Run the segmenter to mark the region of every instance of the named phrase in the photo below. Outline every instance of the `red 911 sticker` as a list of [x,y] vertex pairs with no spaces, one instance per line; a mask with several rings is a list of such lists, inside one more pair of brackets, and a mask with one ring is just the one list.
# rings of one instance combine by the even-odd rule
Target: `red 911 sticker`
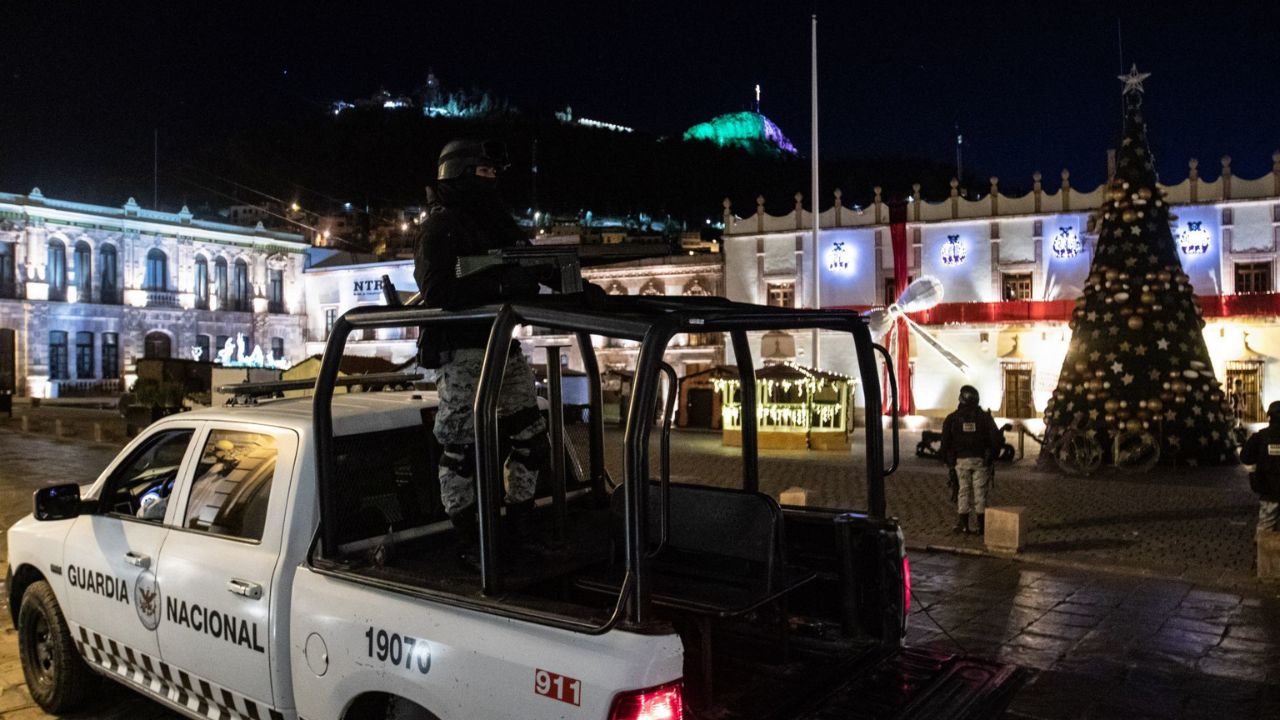
[[535,693],[546,697],[577,706],[581,706],[581,681],[570,677],[540,669],[535,670]]

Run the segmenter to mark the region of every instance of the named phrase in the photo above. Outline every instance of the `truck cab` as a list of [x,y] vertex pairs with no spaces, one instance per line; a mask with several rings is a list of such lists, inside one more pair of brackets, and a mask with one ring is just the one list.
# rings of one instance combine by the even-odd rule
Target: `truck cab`
[[[910,600],[909,568],[899,524],[885,513],[884,480],[897,462],[885,467],[877,353],[863,319],[852,313],[767,309],[710,298],[612,298],[587,304],[569,296],[461,311],[408,307],[356,308],[337,320],[311,398],[257,401],[166,418],[143,431],[86,489],[73,484],[38,490],[34,513],[10,528],[9,590],[26,678],[34,699],[52,713],[89,703],[93,673],[122,682],[191,717],[298,718],[586,718],[616,720],[674,718],[979,717],[999,711],[1020,679],[1016,668],[902,648]],[[678,333],[726,332],[743,378],[754,374],[748,333],[804,327],[852,345],[861,379],[866,445],[850,470],[867,484],[866,508],[787,507],[760,491],[755,426],[742,424],[742,484],[719,488],[670,475],[669,442],[677,378],[662,356]],[[457,562],[454,535],[438,497],[434,391],[406,388],[413,378],[337,378],[347,336],[363,329],[481,323],[492,328],[475,404],[480,571]],[[523,324],[563,333],[578,341],[590,387],[589,423],[582,434],[564,432],[555,363],[548,362],[552,461],[539,483],[535,522],[548,547],[535,552],[515,545],[504,529],[498,399],[512,331]],[[621,468],[607,468],[592,335],[638,342],[634,395],[628,409]],[[754,384],[743,382],[742,415],[755,417]],[[336,393],[343,383],[364,385],[365,393]],[[284,389],[240,387],[241,397]]]

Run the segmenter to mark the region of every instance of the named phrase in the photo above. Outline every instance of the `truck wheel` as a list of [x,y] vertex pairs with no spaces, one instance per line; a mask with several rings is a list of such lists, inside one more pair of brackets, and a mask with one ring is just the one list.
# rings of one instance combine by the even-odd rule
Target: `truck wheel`
[[20,656],[25,680],[31,696],[41,708],[52,714],[60,714],[73,710],[84,703],[95,678],[76,650],[67,624],[49,584],[42,580],[29,585],[22,598],[18,618],[18,635]]

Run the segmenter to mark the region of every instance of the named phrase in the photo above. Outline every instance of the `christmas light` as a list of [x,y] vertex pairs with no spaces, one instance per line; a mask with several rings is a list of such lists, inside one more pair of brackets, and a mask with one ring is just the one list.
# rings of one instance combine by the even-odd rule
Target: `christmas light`
[[967,246],[965,242],[959,239],[959,235],[948,235],[948,240],[944,243],[941,253],[941,259],[944,266],[956,266],[961,264],[967,259]]
[[1076,257],[1082,252],[1082,243],[1073,226],[1059,227],[1058,232],[1051,241],[1051,247],[1054,257],[1060,259],[1068,259]]
[[1183,254],[1191,256],[1202,255],[1207,252],[1210,242],[1210,233],[1202,227],[1202,221],[1189,221],[1186,228],[1178,235],[1179,247]]
[[831,248],[826,255],[826,264],[829,271],[840,274],[849,274],[853,272],[854,268],[852,250],[845,247],[845,242],[834,242]]

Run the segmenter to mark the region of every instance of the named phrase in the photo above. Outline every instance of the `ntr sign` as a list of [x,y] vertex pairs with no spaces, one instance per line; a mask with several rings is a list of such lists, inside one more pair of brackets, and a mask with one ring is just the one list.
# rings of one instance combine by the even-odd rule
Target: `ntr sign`
[[381,295],[384,282],[380,279],[373,280],[357,280],[353,281],[353,294],[358,297],[364,297],[372,295]]

